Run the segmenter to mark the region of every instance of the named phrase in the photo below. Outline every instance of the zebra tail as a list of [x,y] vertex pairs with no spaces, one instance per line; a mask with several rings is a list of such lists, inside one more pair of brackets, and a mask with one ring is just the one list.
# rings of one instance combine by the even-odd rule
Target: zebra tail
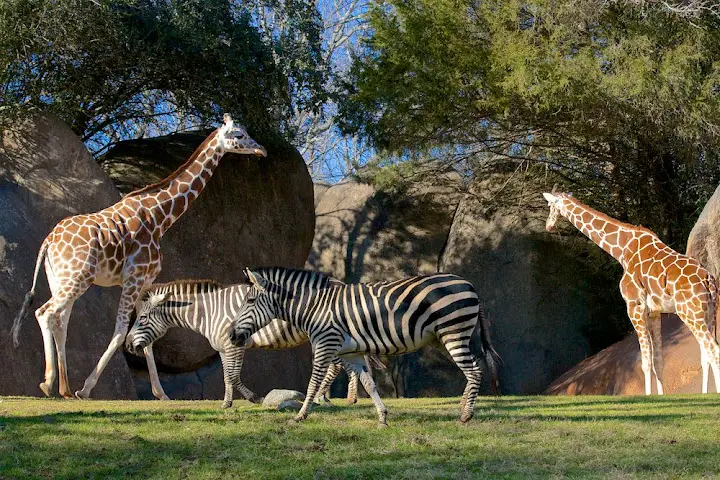
[[14,320],[11,330],[11,332],[15,349],[19,346],[19,331],[23,321],[27,315],[29,309],[32,304],[34,298],[37,279],[42,262],[46,255],[49,244],[46,239],[43,243],[37,258],[36,263],[31,290],[26,295],[21,310]]
[[502,361],[500,356],[492,344],[490,337],[490,325],[489,321],[484,314],[482,305],[479,306],[478,318],[480,325],[480,336],[486,365],[489,371],[492,392],[496,395],[501,395],[500,389],[498,370],[498,364]]
[[366,355],[366,361],[376,370],[383,370],[387,368],[385,364],[381,361],[379,357],[373,354],[368,354],[370,355]]

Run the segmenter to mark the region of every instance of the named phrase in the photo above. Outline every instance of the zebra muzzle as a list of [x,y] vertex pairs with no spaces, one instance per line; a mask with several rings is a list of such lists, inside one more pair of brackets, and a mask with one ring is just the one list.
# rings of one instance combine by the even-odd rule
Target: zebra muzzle
[[249,338],[248,332],[244,331],[240,331],[237,329],[233,329],[230,334],[230,341],[236,346],[244,346]]

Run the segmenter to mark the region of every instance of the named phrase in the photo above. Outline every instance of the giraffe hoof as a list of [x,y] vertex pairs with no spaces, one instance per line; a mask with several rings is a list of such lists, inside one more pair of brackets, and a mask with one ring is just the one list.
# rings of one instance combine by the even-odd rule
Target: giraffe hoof
[[75,397],[72,393],[68,392],[64,393],[62,393],[61,396],[66,399],[74,399]]
[[166,395],[163,395],[159,400],[164,401],[168,401],[172,400]]
[[50,387],[51,386],[44,382],[39,384],[39,387],[47,398],[51,396]]
[[81,400],[84,400],[88,398],[89,396],[89,395],[81,390],[75,392],[75,397]]

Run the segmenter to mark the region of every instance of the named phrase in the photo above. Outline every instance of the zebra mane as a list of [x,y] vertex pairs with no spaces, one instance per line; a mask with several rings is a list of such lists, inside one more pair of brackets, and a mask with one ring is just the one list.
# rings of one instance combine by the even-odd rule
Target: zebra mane
[[172,291],[178,289],[178,287],[182,288],[186,288],[190,286],[198,286],[199,290],[210,291],[215,291],[226,287],[225,285],[210,279],[180,279],[165,283],[153,284],[143,287],[141,294],[142,297],[160,291]]
[[292,278],[292,281],[297,281],[298,279],[316,284],[317,288],[328,288],[335,279],[324,273],[311,270],[277,267],[268,267],[262,268],[252,269],[252,272],[257,274],[274,284],[284,286],[287,281]]

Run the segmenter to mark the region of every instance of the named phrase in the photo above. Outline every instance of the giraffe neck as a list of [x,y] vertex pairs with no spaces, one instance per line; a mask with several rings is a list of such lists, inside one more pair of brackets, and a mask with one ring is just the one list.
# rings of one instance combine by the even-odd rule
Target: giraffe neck
[[627,224],[613,218],[588,206],[573,198],[565,198],[559,212],[564,216],[584,234],[605,251],[613,257],[625,268],[629,253],[628,246],[635,237],[639,229],[633,225]]
[[187,211],[190,205],[199,195],[205,187],[217,168],[225,150],[217,137],[217,129],[199,146],[187,161],[163,181],[132,193],[127,196],[139,200],[154,220],[161,236]]

